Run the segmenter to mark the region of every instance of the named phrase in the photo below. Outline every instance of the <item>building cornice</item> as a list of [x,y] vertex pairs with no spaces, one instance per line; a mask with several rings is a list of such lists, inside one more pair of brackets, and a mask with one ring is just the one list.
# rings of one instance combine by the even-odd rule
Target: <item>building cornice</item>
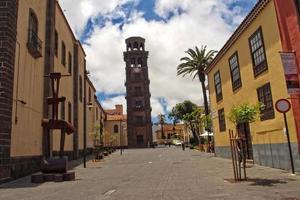
[[204,72],[207,74],[211,71],[224,55],[232,46],[238,39],[242,34],[250,25],[257,17],[260,13],[267,5],[272,0],[259,0],[258,2],[250,12],[245,18],[228,40],[218,53],[211,63]]

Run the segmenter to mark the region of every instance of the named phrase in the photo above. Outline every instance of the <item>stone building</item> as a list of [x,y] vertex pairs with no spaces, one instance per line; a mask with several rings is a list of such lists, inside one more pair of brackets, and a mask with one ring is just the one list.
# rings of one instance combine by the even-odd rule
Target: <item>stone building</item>
[[147,61],[148,57],[148,51],[145,51],[145,39],[140,37],[131,37],[126,40],[126,52],[124,52],[124,60],[126,64],[126,82],[125,84],[126,88],[127,112],[128,118],[127,122],[128,136],[128,148],[142,148],[149,147],[152,142],[152,131],[151,112],[149,84],[150,84]]
[[208,81],[213,121],[216,155],[231,158],[228,129],[236,130],[236,125],[229,121],[228,116],[231,109],[234,105],[239,105],[243,103],[247,103],[256,104],[258,101],[264,105],[261,109],[259,118],[253,123],[244,123],[238,124],[237,128],[247,141],[245,150],[248,159],[252,159],[254,163],[276,168],[287,169],[291,168],[283,115],[275,110],[275,102],[279,99],[287,99],[291,102],[292,108],[287,114],[287,120],[291,140],[292,152],[296,169],[300,170],[299,144],[300,132],[300,106],[299,102],[300,90],[299,82],[300,58],[300,28],[299,24],[300,8],[300,0],[285,1],[279,0],[260,0],[258,2],[218,53],[206,71],[208,74]]
[[104,110],[107,116],[105,123],[104,132],[104,146],[125,147],[129,146],[128,145],[127,138],[127,117],[128,116],[123,113],[123,106],[121,105],[115,105],[115,109]]
[[84,123],[84,105],[85,90],[89,96],[89,88],[93,89],[91,93],[92,109],[87,108],[87,124],[101,123],[92,117],[96,115],[95,110],[99,110],[98,116],[105,115],[99,103],[94,97],[95,91],[86,74],[85,53],[80,43],[74,35],[57,0],[1,0],[0,5],[0,182],[5,179],[23,176],[39,169],[41,158],[50,154],[56,156],[59,148],[59,133],[55,130],[51,135],[51,148],[49,153],[46,149],[44,143],[44,131],[41,125],[41,119],[50,117],[51,113],[46,101],[51,94],[50,89],[49,72],[59,72],[65,76],[61,80],[59,95],[66,97],[66,101],[60,105],[59,112],[60,119],[64,119],[74,125],[76,133],[66,136],[65,147],[65,155],[72,159],[77,159],[83,153]]

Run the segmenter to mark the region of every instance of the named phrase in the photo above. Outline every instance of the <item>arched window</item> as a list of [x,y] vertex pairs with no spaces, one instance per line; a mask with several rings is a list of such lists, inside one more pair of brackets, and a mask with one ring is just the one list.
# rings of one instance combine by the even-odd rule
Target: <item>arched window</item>
[[143,51],[144,49],[144,48],[143,44],[140,44],[140,51]]
[[42,56],[42,43],[38,36],[38,19],[36,15],[32,9],[30,9],[29,11],[29,15],[28,34],[28,39],[27,46],[30,52],[33,56],[33,57],[37,58]]
[[138,67],[142,67],[142,58],[138,58]]
[[33,33],[37,34],[38,32],[38,20],[36,16],[36,15],[32,9],[30,9],[29,16],[29,30]]
[[118,125],[114,125],[114,133],[118,133],[119,132],[118,128],[119,130]]
[[133,67],[137,64],[136,63],[135,58],[132,58],[131,61],[130,66]]
[[132,50],[132,46],[130,42],[127,47],[127,51],[131,51]]
[[135,42],[134,41],[133,50],[138,50],[138,44],[139,43]]

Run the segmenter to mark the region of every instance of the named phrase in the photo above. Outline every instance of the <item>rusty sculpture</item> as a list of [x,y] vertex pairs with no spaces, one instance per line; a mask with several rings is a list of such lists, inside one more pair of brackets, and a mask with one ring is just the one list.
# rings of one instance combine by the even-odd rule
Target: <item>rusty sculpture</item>
[[[236,135],[232,130],[229,130],[229,139],[230,143],[232,160],[234,176],[234,180],[236,181],[240,181],[247,180],[246,171],[246,164],[245,141],[237,131]],[[242,178],[242,169],[243,167],[243,172],[244,178]]]
[[47,98],[47,104],[52,106],[52,119],[42,119],[42,126],[47,130],[46,135],[47,133],[45,145],[46,143],[47,152],[50,152],[50,134],[51,130],[61,130],[60,147],[59,158],[53,158],[49,157],[42,160],[41,167],[42,174],[32,175],[32,182],[37,183],[41,183],[47,181],[57,181],[55,182],[64,181],[69,181],[75,179],[75,172],[67,172],[67,159],[63,157],[64,149],[65,138],[65,134],[72,134],[75,130],[74,126],[70,123],[64,120],[58,119],[58,108],[59,104],[64,102],[67,99],[64,97],[59,97],[59,92],[60,80],[63,75],[60,73],[52,73],[48,76],[51,81],[52,97]]

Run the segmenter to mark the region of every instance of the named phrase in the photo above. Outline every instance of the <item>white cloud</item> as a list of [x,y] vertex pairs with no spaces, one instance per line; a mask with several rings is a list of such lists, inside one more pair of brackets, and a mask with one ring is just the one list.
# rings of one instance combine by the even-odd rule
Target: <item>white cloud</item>
[[113,97],[101,102],[102,105],[104,109],[114,109],[116,104],[117,105],[119,104],[123,105],[123,111],[126,115],[127,111],[125,96],[124,95],[120,95],[120,96]]
[[[233,29],[232,25],[241,21],[243,15],[237,6],[234,11],[228,10],[225,0],[157,0],[154,11],[163,17],[168,17],[169,13],[173,12],[173,17],[167,21],[146,21],[141,12],[135,10],[128,19],[121,31],[117,25],[108,22],[102,27],[94,27],[94,30],[86,41],[84,47],[87,54],[87,63],[93,80],[98,91],[112,94],[115,93],[126,93],[124,84],[125,76],[125,64],[123,60],[123,52],[125,49],[125,38],[132,36],[140,36],[146,39],[145,47],[149,54],[148,62],[150,79],[150,89],[152,98],[153,117],[164,110],[157,98],[165,98],[168,104],[166,109],[169,110],[177,103],[189,99],[198,104],[203,104],[201,85],[197,79],[193,81],[189,78],[176,77],[176,68],[180,62],[179,59],[185,55],[185,51],[196,46],[207,45],[209,49],[214,49],[219,50],[229,37]],[[79,7],[83,3],[86,7],[87,16],[92,17],[102,14],[107,16],[120,11],[119,5],[132,0],[81,0],[75,5],[73,0],[61,0],[62,6],[67,8],[67,17],[70,19],[71,25],[75,30],[81,30],[88,18],[79,14],[86,11]],[[114,104],[125,103],[123,96],[119,96],[106,101],[102,102],[104,106],[114,107]],[[183,14],[179,14],[178,10],[183,10]],[[73,10],[74,6],[80,10]],[[234,23],[228,24],[228,20]]]
[[59,2],[63,9],[67,18],[76,34],[79,35],[83,32],[86,25],[89,19],[92,19],[100,15],[112,16],[113,15],[123,15],[123,13],[121,9],[121,6],[131,2],[136,3],[140,0],[75,0],[77,1],[71,0],[59,0]]

